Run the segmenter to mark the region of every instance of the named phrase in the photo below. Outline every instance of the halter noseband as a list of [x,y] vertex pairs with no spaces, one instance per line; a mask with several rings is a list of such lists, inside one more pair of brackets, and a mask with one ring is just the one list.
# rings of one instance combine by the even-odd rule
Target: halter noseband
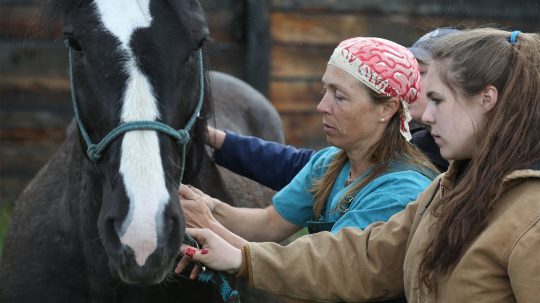
[[166,124],[156,121],[136,121],[121,123],[111,131],[97,144],[93,144],[84,126],[80,117],[76,95],[76,88],[74,78],[74,71],[72,53],[72,49],[67,41],[64,41],[68,49],[69,65],[69,72],[71,88],[72,105],[79,129],[87,147],[87,155],[92,162],[97,163],[101,158],[104,151],[111,142],[119,136],[127,132],[137,130],[152,130],[161,132],[170,136],[176,139],[177,143],[180,147],[181,154],[180,175],[180,183],[182,182],[185,166],[185,162],[187,146],[191,139],[189,134],[196,120],[200,115],[200,111],[202,107],[204,96],[204,78],[203,57],[202,50],[198,50],[199,72],[199,97],[198,102],[194,111],[187,123],[185,128],[177,130]]

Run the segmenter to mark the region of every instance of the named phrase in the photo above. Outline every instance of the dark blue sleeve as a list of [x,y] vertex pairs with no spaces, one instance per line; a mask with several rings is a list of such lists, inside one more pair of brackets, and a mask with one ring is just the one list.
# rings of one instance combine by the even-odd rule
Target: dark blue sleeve
[[214,151],[214,158],[216,163],[236,173],[251,179],[275,190],[279,190],[286,186],[311,158],[315,150],[307,149],[298,149],[294,147],[253,137],[240,135],[227,131],[225,139],[222,148]]
[[421,129],[416,131],[412,134],[412,138],[410,142],[419,148],[431,161],[442,173],[448,170],[449,162],[441,156],[439,147],[438,147],[430,133],[427,129]]

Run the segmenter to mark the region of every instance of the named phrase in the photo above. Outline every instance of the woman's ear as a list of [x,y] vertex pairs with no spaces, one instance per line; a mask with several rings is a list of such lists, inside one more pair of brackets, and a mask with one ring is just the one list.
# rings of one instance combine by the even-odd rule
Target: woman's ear
[[481,95],[481,106],[484,110],[486,113],[492,110],[495,106],[497,102],[498,98],[498,90],[492,85],[488,85],[482,90]]
[[394,115],[398,110],[400,106],[400,102],[396,97],[392,98],[388,101],[381,104],[379,115],[379,119],[384,119],[384,121],[389,121]]

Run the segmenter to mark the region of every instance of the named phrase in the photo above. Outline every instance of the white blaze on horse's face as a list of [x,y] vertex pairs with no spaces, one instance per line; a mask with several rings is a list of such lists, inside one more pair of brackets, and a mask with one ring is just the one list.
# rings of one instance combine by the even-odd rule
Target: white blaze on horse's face
[[[158,231],[162,226],[163,217],[162,213],[170,197],[166,187],[163,167],[161,161],[159,141],[155,131],[138,131],[127,132],[122,140],[121,151],[120,170],[130,203],[129,211],[119,233],[121,242],[133,249],[138,266],[143,266],[148,258],[157,247],[158,237]],[[96,0],[97,15],[101,20],[105,29],[118,38],[121,43],[119,47],[126,56],[126,62],[125,71],[128,77],[124,94],[121,118],[123,122],[144,120],[151,121],[156,120],[159,116],[156,99],[151,85],[147,77],[140,71],[135,62],[134,54],[129,45],[132,35],[136,29],[150,26],[152,19],[149,8],[150,0]]]

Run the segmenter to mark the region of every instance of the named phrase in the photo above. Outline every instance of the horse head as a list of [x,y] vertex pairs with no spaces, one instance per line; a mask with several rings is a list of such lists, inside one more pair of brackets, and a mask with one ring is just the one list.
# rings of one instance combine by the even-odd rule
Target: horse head
[[[177,192],[183,169],[188,133],[203,133],[204,127],[197,120],[198,100],[203,92],[206,77],[202,75],[202,58],[199,51],[209,33],[203,12],[197,0],[84,0],[77,1],[56,0],[64,19],[64,37],[69,49],[73,99],[79,124],[81,150],[86,151],[85,161],[90,161],[99,186],[94,190],[101,195],[97,222],[100,239],[106,251],[111,269],[126,283],[156,284],[162,281],[170,271],[184,235],[184,222]],[[186,130],[178,138],[173,131],[178,129]]]

